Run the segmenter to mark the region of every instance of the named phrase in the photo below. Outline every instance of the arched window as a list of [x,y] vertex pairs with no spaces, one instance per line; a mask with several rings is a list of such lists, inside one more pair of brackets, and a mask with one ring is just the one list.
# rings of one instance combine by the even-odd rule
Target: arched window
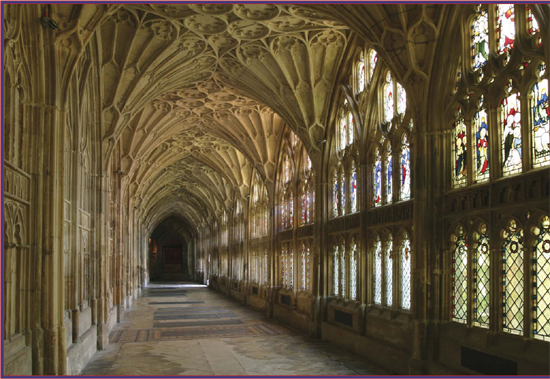
[[510,51],[514,46],[514,42],[516,33],[515,28],[515,8],[514,4],[495,4],[496,22],[495,29],[497,37],[497,53],[502,54]]
[[472,45],[472,69],[475,71],[483,71],[489,57],[489,26],[487,9],[479,6],[476,15],[472,24],[471,47]]
[[385,306],[392,306],[393,302],[393,242],[391,233],[386,240],[384,256],[385,258],[384,266],[385,264]]
[[490,250],[489,237],[487,233],[487,224],[482,223],[475,234],[476,244],[474,251],[473,268],[473,281],[475,288],[473,292],[473,320],[475,326],[488,328],[490,311],[489,305],[490,281]]
[[392,184],[393,180],[393,159],[391,145],[388,141],[386,148],[385,158],[386,180],[386,203],[390,204],[392,201],[393,191],[392,193],[393,188]]
[[467,269],[468,255],[466,242],[463,229],[462,227],[458,227],[456,234],[453,237],[455,241],[452,263],[452,287],[453,293],[452,300],[452,313],[453,321],[463,323],[467,323]]
[[481,94],[478,102],[479,106],[478,110],[474,115],[473,123],[476,136],[476,182],[482,182],[489,180],[489,128],[487,122],[488,119],[486,110],[483,106],[483,96]]
[[345,175],[344,168],[340,165],[339,172],[340,193],[340,214],[345,216],[346,212],[346,206],[345,208],[346,202],[346,192],[345,179]]
[[374,250],[374,301],[375,304],[381,304],[382,296],[382,246],[381,241],[379,236],[377,235],[375,239]]
[[[471,67],[465,66],[458,68],[457,82],[453,89],[457,103],[464,107],[464,114],[473,115],[471,130],[467,129],[465,134],[470,135],[473,141],[464,152],[464,158],[468,158],[468,154],[472,154],[471,161],[474,169],[470,179],[457,175],[456,166],[452,170],[452,187],[457,188],[472,183],[481,183],[504,176],[516,175],[534,169],[550,165],[550,133],[547,95],[548,79],[543,77],[546,65],[539,57],[545,56],[541,46],[541,33],[536,20],[529,6],[521,4],[495,4],[479,6],[472,18],[470,37],[466,42],[470,48]],[[470,75],[461,75],[463,69],[470,69]],[[491,67],[490,75],[485,75],[485,67]],[[502,95],[499,101],[494,101],[494,94]],[[525,15],[525,21],[516,19],[518,15]],[[498,151],[498,156],[490,156],[490,151]],[[525,100],[523,111],[529,111],[522,115],[522,104]],[[501,167],[494,171],[495,162]],[[490,130],[494,135],[489,139]],[[501,67],[495,71],[492,67]],[[477,102],[470,100],[477,97]],[[456,137],[455,129],[452,136]],[[465,61],[464,56],[459,61]],[[511,64],[516,67],[507,67]],[[453,137],[453,150],[455,141]]]
[[340,190],[339,191],[338,176],[338,171],[334,169],[333,178],[333,217],[338,217],[339,196]]
[[401,297],[400,306],[402,309],[409,310],[411,306],[411,246],[409,238],[407,233],[405,232],[402,237],[400,253],[401,259],[400,265],[401,273],[400,277],[401,283]]
[[264,260],[263,269],[263,280],[264,284],[267,284],[268,272],[268,254],[267,247],[265,247],[264,250],[264,257],[263,262]]
[[354,161],[352,161],[349,178],[350,176],[350,182],[349,186],[350,190],[350,212],[354,214],[357,210],[357,193],[356,195],[357,187],[357,175]]
[[376,51],[373,49],[372,48],[369,52],[369,81],[373,81],[372,80],[376,66],[377,61],[378,57]]
[[301,257],[301,287],[302,291],[310,291],[310,241],[303,241],[301,244],[302,248]]
[[361,52],[358,64],[357,65],[357,92],[360,93],[365,89],[366,77],[365,63],[364,54],[365,53]]
[[282,283],[281,284],[283,288],[287,288],[288,286],[288,280],[287,255],[286,244],[282,244],[281,247],[280,259],[281,269],[281,279]]
[[340,245],[339,251],[340,267],[340,276],[339,274],[340,282],[340,296],[343,298],[347,297],[346,296],[346,276],[347,278],[346,271],[346,251],[344,242],[342,241]]
[[515,173],[521,172],[522,168],[522,148],[521,125],[521,115],[520,96],[519,92],[514,92],[512,80],[509,80],[506,90],[508,95],[501,101],[501,115],[500,119],[502,138],[503,174],[508,175]]
[[505,332],[516,334],[523,334],[524,312],[524,273],[523,230],[517,226],[516,221],[511,220],[506,228],[501,234],[504,240],[503,249],[503,305],[503,328]]
[[410,158],[410,150],[408,138],[407,134],[403,133],[402,139],[401,150],[401,155],[400,159],[401,163],[401,175],[400,198],[402,200],[409,200],[411,197],[411,181]]
[[548,96],[548,79],[543,79],[546,69],[546,63],[541,63],[538,68],[538,75],[541,80],[537,82],[532,86],[530,99],[531,103],[530,107],[531,111],[531,126],[533,145],[532,143],[533,153],[533,167],[540,167],[550,164],[550,127],[549,118],[550,114]]
[[533,277],[533,287],[535,291],[534,296],[535,300],[534,309],[534,324],[533,331],[535,339],[550,340],[550,217],[544,216],[541,221],[540,227],[535,229],[535,234],[538,237],[536,241],[534,256],[534,269],[536,273]]
[[350,246],[350,299],[354,300],[358,300],[358,271],[357,273],[358,268],[357,245],[354,238],[352,240]]
[[400,83],[397,83],[397,114],[400,115],[404,115],[406,111],[407,106],[406,97],[406,92],[404,88],[402,87]]
[[464,124],[464,120],[461,107],[459,107],[456,113],[456,120],[453,126],[453,145],[454,167],[453,173],[454,179],[454,188],[464,187],[467,183],[467,144],[466,125]]
[[333,252],[333,268],[332,272],[333,280],[333,294],[334,296],[338,296],[340,292],[339,287],[339,282],[340,284],[339,277],[340,270],[339,267],[339,246],[335,244]]
[[386,78],[386,83],[384,86],[384,121],[389,124],[391,128],[391,123],[393,119],[395,111],[394,112],[395,107],[394,90],[393,80],[390,73],[388,71]]
[[373,180],[374,188],[373,195],[374,199],[374,206],[376,207],[382,205],[382,166],[380,154],[378,148],[376,148],[374,154]]

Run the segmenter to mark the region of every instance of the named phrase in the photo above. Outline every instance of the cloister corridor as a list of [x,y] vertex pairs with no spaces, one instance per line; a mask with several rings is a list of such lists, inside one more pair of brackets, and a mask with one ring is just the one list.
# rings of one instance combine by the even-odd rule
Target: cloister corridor
[[183,375],[187,376],[216,375],[389,375],[388,371],[333,344],[306,336],[302,333],[264,317],[262,313],[201,285],[190,282],[152,283],[145,289],[143,294],[125,314],[124,319],[114,327],[110,334],[110,343],[107,349],[96,353],[80,375],[102,376],[135,375]]

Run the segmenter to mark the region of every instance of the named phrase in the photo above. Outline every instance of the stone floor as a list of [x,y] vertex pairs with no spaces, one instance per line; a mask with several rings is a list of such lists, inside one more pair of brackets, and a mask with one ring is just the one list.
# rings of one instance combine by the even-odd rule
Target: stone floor
[[97,353],[80,374],[97,376],[142,375],[186,375],[190,376],[207,375],[387,375],[388,373],[373,363],[326,342],[311,338],[265,317],[261,313],[199,285],[178,283],[151,284],[140,298],[125,312],[123,321],[115,326],[110,335],[109,349]]

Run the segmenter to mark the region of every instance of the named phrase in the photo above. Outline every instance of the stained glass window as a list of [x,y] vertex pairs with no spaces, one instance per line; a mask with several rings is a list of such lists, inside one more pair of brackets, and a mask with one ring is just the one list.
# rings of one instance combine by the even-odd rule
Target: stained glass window
[[387,146],[385,161],[386,169],[386,200],[387,204],[392,203],[393,189],[392,183],[393,179],[392,172],[393,174],[393,158],[392,153],[391,146],[389,143]]
[[347,117],[344,116],[346,115],[342,115],[340,125],[340,150],[344,150],[346,146],[347,140],[347,132],[348,122]]
[[302,243],[301,262],[301,269],[302,267],[301,274],[301,289],[304,290],[306,289],[306,252],[305,245],[306,244]]
[[462,113],[462,109],[459,107],[456,114],[456,120],[453,126],[453,154],[454,158],[453,179],[453,186],[457,188],[465,186],[467,183],[467,144],[466,127]]
[[294,197],[292,192],[291,191],[289,195],[288,210],[288,223],[287,228],[292,228],[294,224],[293,222],[294,220],[294,212],[293,214],[294,208]]
[[480,7],[472,25],[472,67],[474,71],[476,71],[484,68],[487,62],[489,55],[489,47],[488,14],[486,9]]
[[353,161],[352,164],[350,172],[350,212],[353,213],[357,211],[357,198],[356,194],[357,188],[357,176],[356,171],[355,164]]
[[403,115],[405,113],[407,105],[406,102],[406,93],[405,89],[400,85],[402,84],[397,83],[397,95],[398,93],[397,102],[397,112],[399,115]]
[[333,216],[336,217],[338,216],[339,194],[338,175],[336,170],[334,171],[333,182]]
[[307,192],[305,184],[302,185],[301,194],[301,221],[302,225],[303,225],[307,224],[308,220],[307,213],[308,213],[308,209]]
[[386,83],[384,89],[384,121],[390,124],[394,116],[394,94],[393,81],[390,73],[388,73],[386,79]]
[[339,291],[339,257],[338,246],[334,246],[333,259],[333,295],[337,297],[340,292]]
[[528,34],[533,35],[540,31],[540,29],[537,21],[532,12],[532,9],[528,6],[526,6],[527,18],[527,24]]
[[463,323],[467,323],[467,274],[468,258],[467,245],[464,237],[464,233],[462,227],[459,227],[452,261],[452,289],[453,293],[452,300],[452,313],[453,321]]
[[346,253],[344,244],[342,243],[340,247],[340,285],[340,294],[344,299],[346,295]]
[[516,221],[512,220],[503,234],[505,241],[503,246],[503,328],[505,332],[522,335],[523,331],[524,311],[524,282],[523,263],[524,259],[523,252],[523,230],[517,227]]
[[480,109],[475,113],[473,121],[474,127],[476,134],[476,182],[482,182],[489,180],[489,135],[488,118],[486,110],[483,106],[483,96],[481,96],[479,101]]
[[381,304],[382,292],[382,247],[381,242],[379,237],[377,236],[375,241],[374,256],[374,304]]
[[535,338],[550,341],[550,218],[544,215],[540,227],[537,231],[537,242],[535,248],[533,269],[536,274],[533,278],[534,282],[533,287],[536,293],[534,295],[534,334]]
[[294,281],[293,280],[293,266],[294,260],[293,247],[291,243],[290,245],[288,257],[288,268],[289,266],[288,273],[288,278],[289,288],[293,288]]
[[345,203],[346,199],[345,188],[345,178],[343,169],[341,167],[340,172],[340,186],[341,184],[340,199],[341,202],[340,207],[341,215],[345,215],[346,213]]
[[351,111],[348,115],[348,134],[347,145],[349,146],[353,144],[354,140],[354,128],[355,130],[354,119],[352,114]]
[[481,224],[479,231],[476,235],[477,239],[477,243],[474,250],[473,269],[473,320],[475,326],[488,328],[490,311],[489,305],[490,281],[490,252],[489,237],[487,233],[487,224]]
[[285,183],[291,182],[290,181],[290,162],[288,156],[286,156],[284,162],[284,171]]
[[512,83],[510,79],[507,90],[511,94],[501,101],[501,119],[502,141],[502,151],[503,171],[504,175],[508,175],[520,172],[522,168],[522,149],[521,126],[521,118],[520,93],[512,93]]
[[286,277],[287,279],[286,259],[286,252],[285,245],[282,245],[281,250],[281,273],[282,285],[285,289],[287,286],[287,282]]
[[267,283],[267,279],[268,275],[267,276],[268,270],[268,256],[267,249],[266,247],[264,254],[264,270],[263,275],[264,273],[263,282],[266,283]]
[[311,260],[310,253],[310,245],[309,242],[306,246],[306,288],[309,292],[311,288],[311,271],[310,258]]
[[373,179],[374,189],[373,189],[374,207],[382,205],[382,167],[380,154],[378,149],[376,149],[374,156],[375,157],[373,171]]
[[350,297],[353,301],[357,299],[357,284],[358,286],[357,279],[357,248],[356,244],[353,240],[351,245],[350,260]]
[[282,230],[286,229],[287,225],[287,216],[285,200],[284,195],[282,196],[281,197],[281,204],[280,208],[281,210],[281,228]]
[[361,52],[360,58],[358,66],[357,79],[358,77],[358,92],[362,92],[363,91],[365,87],[366,78],[365,65],[364,54],[365,53]]
[[[550,164],[550,124],[549,119],[550,114],[548,96],[548,79],[544,79],[534,84],[531,91],[531,114],[532,128],[533,166],[539,167]],[[539,66],[539,77],[542,78],[546,70],[546,64],[542,62]]]
[[411,306],[411,250],[410,241],[406,233],[402,241],[401,250],[401,308],[404,309],[409,310]]
[[461,83],[462,77],[462,73],[461,60],[460,58],[457,67],[457,69],[455,81],[455,86],[453,90],[453,94],[455,94],[457,93]]
[[385,258],[385,298],[387,306],[391,306],[393,302],[392,303],[393,297],[393,263],[392,265],[393,259],[393,242],[390,234],[388,241],[386,241]]
[[497,15],[496,23],[497,49],[498,54],[502,54],[508,51],[514,47],[515,33],[515,23],[514,4],[499,4],[494,7]]
[[370,71],[369,76],[369,80],[373,81],[372,80],[374,73],[378,57],[376,51],[373,49],[371,49],[369,53],[369,67]]
[[401,177],[400,200],[409,200],[411,196],[411,183],[410,160],[410,150],[408,138],[406,134],[403,134],[402,140],[401,151],[401,158],[400,156],[401,164]]

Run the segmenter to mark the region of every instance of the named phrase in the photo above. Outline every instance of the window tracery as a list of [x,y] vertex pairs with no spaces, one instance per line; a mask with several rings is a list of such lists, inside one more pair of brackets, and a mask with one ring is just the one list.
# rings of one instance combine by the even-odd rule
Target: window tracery
[[487,225],[483,222],[474,236],[477,241],[474,249],[473,270],[473,281],[474,285],[473,292],[473,317],[474,325],[480,327],[489,328],[489,323],[490,309],[489,305],[490,281],[490,250],[489,237],[487,233]]
[[[474,14],[470,16],[471,26],[469,40],[471,67],[458,67],[458,72],[465,68],[471,76],[459,74],[453,91],[456,101],[463,109],[461,124],[465,129],[466,142],[473,138],[473,149],[463,149],[464,161],[471,155],[472,170],[466,170],[463,175],[457,175],[456,164],[452,171],[452,188],[458,188],[473,183],[480,183],[506,176],[516,175],[534,169],[550,165],[550,130],[548,126],[548,103],[547,99],[548,79],[543,77],[546,65],[542,60],[540,28],[529,6],[522,4],[491,4],[475,6]],[[458,165],[455,128],[457,119],[453,125],[452,151],[453,161]],[[498,152],[498,156],[491,157],[489,151]],[[529,113],[522,111],[527,103]],[[498,98],[490,94],[501,94]],[[471,125],[466,120],[472,120]]]
[[405,231],[402,236],[400,256],[401,257],[400,268],[401,271],[400,276],[401,290],[400,288],[401,295],[400,304],[401,308],[406,310],[410,310],[411,306],[411,244],[407,233]]
[[452,290],[453,294],[452,299],[452,316],[454,321],[462,323],[466,323],[467,319],[467,274],[468,250],[463,228],[459,226],[454,237],[455,243],[452,262]]
[[550,218],[547,216],[543,216],[540,223],[539,227],[535,228],[536,242],[533,260],[533,273],[533,287],[535,291],[533,296],[534,300],[533,308],[534,312],[533,320],[534,324],[533,328],[534,338],[549,341],[550,339]]
[[502,230],[501,234],[504,240],[503,249],[503,277],[503,331],[514,334],[523,334],[524,312],[524,263],[523,240],[523,229],[518,226],[515,220],[511,220],[506,229]]

